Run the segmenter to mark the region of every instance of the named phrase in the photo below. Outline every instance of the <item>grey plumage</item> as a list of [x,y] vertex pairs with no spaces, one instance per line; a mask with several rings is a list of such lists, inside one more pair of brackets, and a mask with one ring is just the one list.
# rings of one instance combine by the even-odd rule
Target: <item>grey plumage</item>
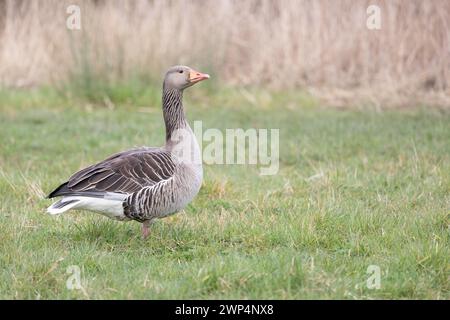
[[[56,214],[72,209],[85,209],[99,212],[113,218],[121,220],[135,220],[143,223],[144,238],[148,233],[148,225],[156,218],[161,218],[178,211],[190,202],[200,189],[202,178],[202,169],[199,148],[191,129],[186,121],[182,102],[183,90],[195,83],[210,77],[195,71],[188,67],[176,66],[169,69],[164,80],[162,101],[164,118],[166,129],[166,142],[165,146],[158,148],[145,147],[121,152],[111,156],[105,160],[81,170],[71,176],[68,180],[49,194],[48,198],[63,197],[47,209],[49,213]],[[189,143],[196,160],[178,155],[176,149]],[[173,136],[179,129],[188,134],[183,140],[174,140]]]
[[81,170],[70,177],[69,180],[59,187],[49,195],[49,198],[77,193],[80,194],[92,192],[106,192],[106,191],[130,194],[139,190],[146,186],[151,186],[172,176],[175,170],[175,166],[170,153],[160,148],[141,148],[126,151],[114,155],[98,163]]

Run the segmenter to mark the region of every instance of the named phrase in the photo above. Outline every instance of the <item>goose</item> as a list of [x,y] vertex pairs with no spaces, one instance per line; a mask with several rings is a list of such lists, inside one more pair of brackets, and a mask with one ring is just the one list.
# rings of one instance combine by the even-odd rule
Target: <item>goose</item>
[[129,221],[134,220],[142,223],[142,235],[145,240],[150,235],[150,226],[156,219],[166,217],[179,211],[192,201],[199,191],[202,183],[203,173],[200,148],[192,130],[186,119],[182,101],[184,89],[209,78],[208,74],[202,73],[186,66],[173,66],[166,72],[163,84],[162,101],[163,116],[165,124],[166,140],[165,145],[161,147],[144,147],[133,149],[115,154],[100,162],[87,167],[77,172],[48,195],[47,198],[62,197],[47,208],[47,212],[52,215],[58,215],[73,209],[80,209],[97,212],[110,218],[122,221]]

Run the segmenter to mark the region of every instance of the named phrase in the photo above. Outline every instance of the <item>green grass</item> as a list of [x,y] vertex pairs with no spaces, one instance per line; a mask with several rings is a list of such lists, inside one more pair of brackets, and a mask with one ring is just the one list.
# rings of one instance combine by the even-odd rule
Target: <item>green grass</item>
[[[333,298],[346,299],[387,298],[426,298],[449,299],[450,116],[448,112],[420,108],[407,111],[335,110],[322,108],[310,97],[301,93],[266,93],[250,89],[246,91],[203,89],[198,86],[185,94],[189,120],[203,120],[203,128],[280,128],[280,172],[274,176],[259,176],[257,166],[205,166],[204,183],[199,195],[183,212],[153,224],[151,237],[145,242],[140,237],[140,224],[135,222],[121,223],[87,212],[73,212],[57,217],[48,216],[44,210],[52,202],[42,197],[75,171],[120,150],[143,145],[161,145],[163,141],[163,125],[159,103],[159,89],[144,89],[133,99],[133,89],[107,91],[106,103],[96,106],[70,95],[61,95],[49,89],[33,91],[0,91],[0,298],[48,299],[89,298],[93,299],[114,298],[162,299],[167,298],[255,298],[259,299]],[[80,266],[84,291],[66,289],[67,268],[73,265]],[[367,269],[372,264],[381,268],[381,289],[367,289]]]

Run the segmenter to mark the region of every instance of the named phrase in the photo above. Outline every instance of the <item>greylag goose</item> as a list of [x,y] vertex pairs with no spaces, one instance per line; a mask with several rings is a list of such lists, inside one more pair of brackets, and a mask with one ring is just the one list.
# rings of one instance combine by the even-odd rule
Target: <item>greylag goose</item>
[[142,233],[144,238],[148,237],[150,224],[157,218],[163,218],[184,208],[197,194],[201,186],[203,173],[202,168],[200,148],[190,127],[185,117],[182,101],[183,91],[194,84],[209,78],[209,75],[198,72],[186,66],[173,66],[166,72],[163,85],[162,108],[166,131],[166,144],[162,147],[145,147],[121,152],[111,156],[103,161],[76,172],[65,182],[48,195],[48,198],[63,197],[47,209],[48,213],[54,215],[63,213],[71,209],[82,209],[97,212],[111,218],[123,221],[135,220],[142,223]]

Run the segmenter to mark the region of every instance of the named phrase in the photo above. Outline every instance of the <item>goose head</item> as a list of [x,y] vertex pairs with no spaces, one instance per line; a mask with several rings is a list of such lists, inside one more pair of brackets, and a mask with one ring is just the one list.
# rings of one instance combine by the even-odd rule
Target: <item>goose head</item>
[[183,90],[199,82],[209,78],[210,76],[207,74],[199,72],[189,67],[185,66],[173,66],[167,70],[164,80],[164,89],[174,89]]

